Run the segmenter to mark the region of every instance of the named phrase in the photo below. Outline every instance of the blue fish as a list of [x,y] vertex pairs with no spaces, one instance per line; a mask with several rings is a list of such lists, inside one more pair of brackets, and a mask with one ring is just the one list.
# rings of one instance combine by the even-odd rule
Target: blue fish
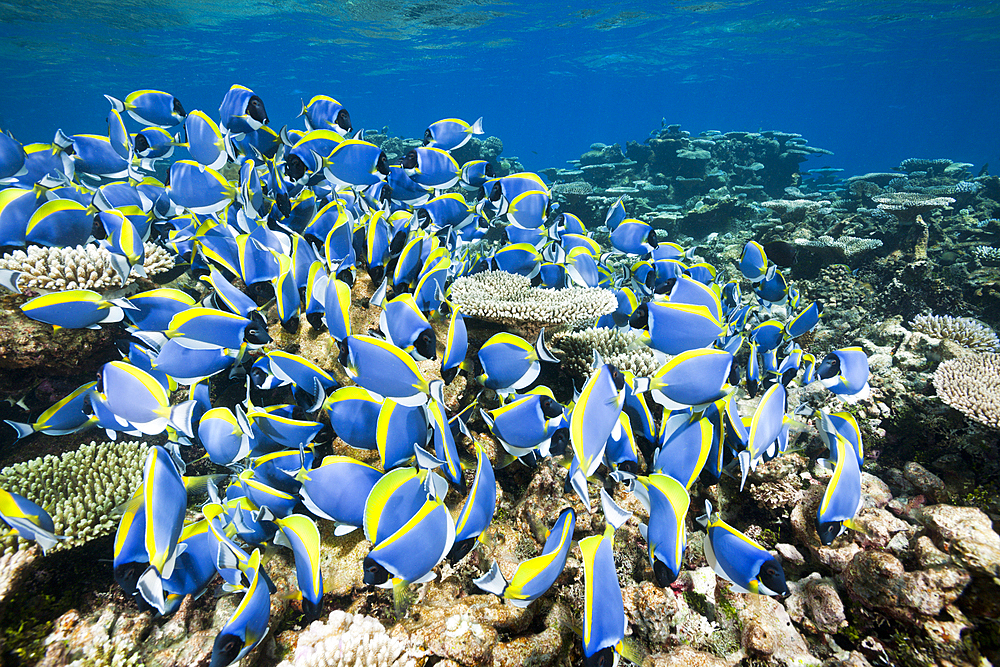
[[386,303],[380,315],[380,328],[390,343],[402,349],[418,361],[436,359],[436,339],[433,328],[418,308],[412,296],[404,293]]
[[373,450],[378,449],[377,430],[377,421],[383,405],[382,398],[361,387],[348,386],[337,389],[326,400],[323,406],[329,417],[330,425],[338,437],[350,446],[360,449]]
[[628,520],[631,514],[617,506],[603,488],[601,494],[606,523],[604,534],[590,536],[579,542],[584,568],[583,649],[586,665],[606,665],[612,660],[613,654],[623,641],[627,627],[622,594],[618,578],[613,551],[615,531]]
[[80,180],[85,176],[92,177],[88,182],[100,183],[104,179],[120,179],[128,176],[129,172],[127,160],[121,156],[109,137],[85,134],[67,136],[58,129],[53,143],[62,150],[70,153],[75,173]]
[[829,352],[816,369],[816,376],[823,385],[833,393],[843,397],[847,400],[863,400],[870,395],[870,387],[868,383],[869,373],[869,365],[867,356],[861,347],[849,347]]
[[441,361],[441,371],[442,379],[447,383],[452,382],[460,369],[468,370],[469,365],[466,361],[468,345],[468,337],[464,319],[461,313],[457,308],[453,307],[445,340],[445,347]]
[[653,399],[668,409],[681,409],[692,407],[706,406],[724,397],[731,389],[727,383],[734,357],[724,350],[698,349],[681,353],[668,361],[647,381],[640,382],[640,377],[636,381],[636,391],[643,393],[648,389],[653,390]]
[[408,176],[417,184],[428,189],[444,190],[450,188],[457,183],[461,175],[461,169],[453,157],[446,151],[439,148],[427,146],[412,149],[402,158],[401,165]]
[[360,386],[382,396],[392,398],[404,405],[424,404],[431,389],[411,356],[392,344],[374,337],[361,335],[352,335],[342,340],[340,360],[349,376]]
[[695,416],[684,410],[669,416],[665,415],[661,426],[660,441],[661,445],[652,467],[654,472],[667,475],[683,484],[686,489],[690,489],[701,473],[707,462],[713,445],[713,425],[707,418]]
[[[500,215],[505,215],[507,220],[514,226],[529,230],[540,230],[546,221],[549,210],[550,198],[548,192],[538,191],[528,191],[519,194],[507,205],[500,210]],[[508,237],[511,231],[508,227]]]
[[[15,187],[9,187],[0,191],[0,245],[24,247],[26,243],[26,232],[27,224],[39,206],[39,193],[32,189],[23,189]],[[58,234],[54,234],[52,238],[58,238]]]
[[462,165],[461,172],[460,183],[463,189],[468,190],[477,190],[483,186],[487,181],[495,176],[492,164],[484,160],[472,160]]
[[254,550],[247,565],[253,576],[240,603],[233,614],[218,634],[214,643],[210,667],[228,667],[235,664],[252,650],[265,636],[268,628],[270,609],[270,591],[265,580],[266,576],[261,561],[260,551]]
[[98,382],[94,381],[83,385],[58,401],[40,414],[32,424],[3,420],[17,431],[18,440],[39,431],[49,435],[64,435],[73,433],[83,430],[96,424],[96,418],[86,413],[85,406]]
[[613,247],[623,253],[631,255],[649,255],[657,245],[657,237],[656,232],[648,223],[634,219],[626,219],[621,221],[611,234],[610,239]]
[[507,452],[516,457],[524,456],[536,449],[541,449],[544,456],[555,447],[560,455],[568,442],[569,434],[563,408],[554,398],[548,388],[540,387],[524,395],[516,395],[498,408],[488,412],[482,410],[482,415],[491,431]]
[[207,411],[200,417],[197,435],[210,460],[218,465],[230,466],[243,459],[249,454],[251,447],[250,437],[251,433],[250,426],[240,407],[235,415],[228,407],[217,407]]
[[228,181],[217,171],[192,160],[179,160],[171,165],[169,172],[169,184],[167,191],[171,203],[176,207],[187,210],[198,215],[210,215],[219,213],[233,202],[236,196],[236,187]]
[[304,104],[300,116],[304,116],[306,127],[311,130],[316,129],[330,129],[345,137],[353,130],[350,115],[346,108],[336,100],[326,95],[317,95],[311,98],[309,102]]
[[168,339],[160,348],[152,362],[150,372],[162,373],[173,379],[176,383],[190,386],[196,384],[202,380],[232,368],[237,361],[238,351],[219,348],[191,348],[183,345],[176,339]]
[[190,595],[196,600],[204,594],[208,586],[217,574],[215,559],[215,539],[208,527],[209,522],[205,519],[184,526],[178,542],[185,548],[178,556],[173,576],[162,581],[163,589],[166,594],[166,609],[164,615],[168,615],[176,611],[185,596]]
[[383,469],[388,470],[406,464],[414,457],[415,447],[427,448],[430,434],[427,409],[423,406],[410,406],[402,405],[391,399],[385,399],[378,414],[375,439]]
[[823,306],[820,302],[814,301],[785,324],[784,334],[787,339],[795,339],[814,329],[818,324],[822,315]]
[[620,426],[619,418],[624,402],[626,388],[624,376],[614,365],[604,364],[594,370],[576,400],[570,416],[569,436],[576,464],[576,473],[570,479],[572,486],[589,509],[586,479],[593,475],[601,463],[608,440]]
[[280,546],[286,546],[293,551],[295,563],[297,584],[300,592],[304,617],[309,621],[315,620],[322,614],[322,598],[324,591],[323,578],[320,566],[320,534],[315,522],[305,515],[293,514],[283,518],[274,519],[280,530],[273,541]]
[[221,120],[220,126],[225,134],[234,134],[249,133],[257,130],[268,123],[269,119],[263,101],[251,89],[234,83],[224,97],[219,110]]
[[770,387],[762,397],[752,418],[748,429],[745,443],[746,448],[738,454],[741,471],[741,491],[750,471],[754,470],[761,460],[769,460],[782,452],[781,442],[786,439],[790,422],[786,414],[787,404],[787,391],[783,385],[775,384]]
[[100,324],[120,322],[124,316],[124,308],[131,308],[129,303],[122,299],[107,300],[101,294],[88,290],[77,289],[54,292],[36,297],[21,305],[21,309],[30,319],[50,324],[56,329],[62,328],[79,329],[83,328],[100,329]]
[[433,147],[448,151],[454,150],[463,146],[475,135],[483,134],[482,118],[478,119],[471,125],[461,119],[453,118],[448,118],[432,123],[424,132],[424,145]]
[[178,312],[171,320],[166,334],[169,338],[176,339],[180,345],[193,348],[221,348],[237,350],[245,345],[249,348],[257,348],[271,341],[263,318],[258,311],[253,311],[248,318],[211,308],[195,307]]
[[820,409],[815,414],[819,421],[817,428],[824,443],[831,452],[835,451],[837,436],[843,437],[851,444],[857,456],[860,467],[864,462],[864,447],[860,427],[854,415],[848,412],[828,413]]
[[520,563],[508,584],[495,561],[488,573],[473,582],[476,586],[485,591],[510,600],[515,607],[524,608],[544,594],[562,573],[572,544],[576,515],[570,507],[562,511],[548,534],[540,555]]
[[24,231],[24,236],[28,244],[52,247],[84,245],[90,236],[93,225],[92,211],[85,205],[70,199],[54,199],[43,203],[31,212]]
[[647,544],[647,551],[656,582],[660,586],[665,588],[675,581],[680,571],[687,544],[685,525],[685,518],[690,502],[690,497],[684,485],[669,475],[659,474],[652,474],[647,477],[637,477],[638,485],[632,491],[643,504],[649,515],[649,526],[640,525],[640,531]]
[[606,213],[604,224],[611,232],[614,232],[622,221],[626,219],[627,215],[624,205],[624,197],[622,196],[611,205]]
[[454,545],[448,556],[450,562],[454,564],[463,558],[475,545],[477,539],[482,539],[494,516],[496,505],[496,483],[492,465],[486,452],[480,443],[476,442],[477,467],[475,477],[456,521],[456,533]]
[[187,148],[192,158],[197,162],[206,167],[217,170],[226,164],[229,155],[232,151],[217,124],[206,114],[198,109],[189,113],[184,121],[184,126],[186,141],[183,145]]
[[769,263],[763,247],[755,241],[751,240],[745,245],[738,261],[738,267],[745,278],[750,281],[756,283],[764,279],[768,272]]
[[335,535],[340,536],[348,533],[363,525],[366,500],[377,482],[382,478],[382,473],[372,466],[345,456],[326,456],[319,467],[309,470],[303,469],[296,477],[301,483],[300,495],[305,506],[315,515],[335,522]]
[[8,133],[0,132],[0,181],[20,175],[24,175],[28,172],[24,167],[26,156],[23,146],[18,142]]
[[325,178],[336,187],[349,186],[362,187],[372,185],[385,179],[389,172],[386,154],[376,145],[361,140],[349,139],[340,143],[323,162],[323,169]]
[[535,381],[541,369],[540,361],[556,363],[558,359],[544,345],[544,329],[539,335],[534,346],[518,336],[503,332],[494,335],[483,344],[478,353],[478,357],[484,373],[476,379],[486,387],[503,394],[526,387]]
[[325,291],[324,306],[325,316],[324,321],[332,338],[339,343],[351,335],[350,307],[352,302],[350,285],[340,280],[335,278],[328,282]]
[[704,543],[705,557],[717,575],[731,582],[732,591],[743,593],[755,593],[765,595],[786,597],[789,593],[783,569],[778,561],[763,548],[744,534],[722,520],[718,514],[713,512],[711,503],[706,500],[706,516],[699,520],[705,521],[708,536]]
[[144,542],[149,567],[139,578],[137,588],[143,598],[161,613],[165,612],[166,605],[161,579],[168,579],[172,576],[179,551],[179,539],[182,532],[187,501],[187,494],[184,482],[168,452],[163,447],[155,446],[149,449],[144,464],[141,501],[143,505],[145,528]]
[[822,545],[828,546],[848,528],[857,529],[853,521],[863,505],[861,471],[858,453],[852,443],[838,433],[831,442],[830,451],[831,459],[819,459],[820,464],[831,469],[833,473],[817,510],[816,526]]
[[451,550],[455,537],[455,523],[441,498],[428,497],[420,508],[402,527],[375,543],[363,562],[364,582],[370,585],[387,585],[391,579],[399,610],[399,595],[409,583],[421,583],[433,579],[433,569]]
[[707,306],[654,300],[639,306],[629,320],[629,324],[635,328],[642,328],[648,325],[648,336],[642,340],[651,347],[667,355],[675,355],[688,351],[709,346],[725,331],[725,327]]
[[125,361],[107,362],[102,368],[99,387],[103,389],[103,401],[108,409],[116,416],[144,434],[153,435],[161,433],[169,426],[177,429],[190,437],[193,433],[190,421],[195,404],[191,401],[171,406],[166,390],[151,374]]
[[0,520],[13,532],[23,539],[35,541],[45,553],[60,541],[67,538],[55,535],[53,521],[50,515],[41,507],[20,495],[0,489]]
[[104,95],[118,113],[126,112],[135,120],[144,125],[166,128],[175,126],[184,120],[186,114],[182,105],[178,99],[168,93],[152,90],[139,90],[131,93],[122,101],[110,96]]

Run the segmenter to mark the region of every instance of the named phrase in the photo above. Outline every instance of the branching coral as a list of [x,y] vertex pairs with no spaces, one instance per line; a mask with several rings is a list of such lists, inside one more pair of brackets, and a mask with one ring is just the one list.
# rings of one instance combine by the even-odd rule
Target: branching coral
[[614,311],[617,306],[616,296],[609,290],[594,288],[581,288],[549,289],[532,287],[527,277],[501,271],[488,271],[470,276],[458,278],[451,286],[451,301],[465,315],[500,324],[525,332],[536,331],[541,328],[565,325],[596,318]]
[[334,610],[326,623],[315,621],[300,635],[293,659],[282,662],[278,667],[414,667],[416,660],[410,656],[404,643],[388,635],[382,625],[375,618]]
[[967,348],[980,352],[1000,352],[1000,340],[992,329],[975,319],[966,317],[938,316],[921,314],[914,317],[910,327],[914,330],[935,338],[952,340]]
[[[47,510],[53,518],[56,534],[72,538],[57,545],[56,549],[79,545],[113,531],[118,521],[109,515],[112,509],[128,500],[132,491],[140,485],[147,444],[138,442],[93,442],[59,456],[48,455],[0,469],[0,487],[23,496]],[[16,546],[24,549],[29,543],[14,537],[6,537],[4,543],[8,550]]]
[[585,379],[591,375],[594,350],[599,352],[604,361],[612,364],[624,371],[630,371],[637,376],[648,376],[655,372],[659,366],[653,352],[639,342],[639,334],[634,330],[625,331],[605,328],[590,328],[579,331],[564,333],[556,336],[554,340],[555,345],[564,351],[565,355],[561,360],[561,370],[574,377]]
[[945,361],[940,364],[933,378],[933,383],[939,397],[948,405],[957,409],[971,419],[996,429],[1000,429],[1000,353],[984,353]]
[[[47,247],[31,246],[25,251],[19,250],[0,258],[0,269],[19,271],[23,274],[18,285],[23,289],[54,291],[76,289],[88,289],[100,292],[120,288],[122,284],[111,263],[111,252],[90,243],[86,246],[66,247]],[[144,264],[147,274],[151,276],[173,268],[174,259],[164,248],[146,242],[145,247],[146,256]]]

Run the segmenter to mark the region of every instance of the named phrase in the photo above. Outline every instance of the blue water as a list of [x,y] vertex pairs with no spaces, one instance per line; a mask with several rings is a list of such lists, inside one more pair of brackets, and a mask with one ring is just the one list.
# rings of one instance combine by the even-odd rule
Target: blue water
[[23,143],[51,140],[56,127],[71,133],[106,133],[104,92],[121,98],[137,88],[165,89],[179,98],[187,110],[201,108],[217,119],[219,103],[232,82],[248,86],[263,97],[273,126],[302,127],[299,101],[320,93],[334,96],[349,109],[355,126],[419,138],[428,124],[443,117],[484,118],[485,130],[503,139],[505,156],[517,155],[530,170],[563,165],[597,142],[641,141],[666,120],[692,132],[773,129],[802,134],[812,144],[835,154],[809,160],[802,168],[836,166],[848,174],[888,170],[907,157],[941,157],[1000,168],[1000,2],[916,2],[697,2],[581,3],[381,0],[301,3],[256,0],[59,2],[0,4],[0,125]]

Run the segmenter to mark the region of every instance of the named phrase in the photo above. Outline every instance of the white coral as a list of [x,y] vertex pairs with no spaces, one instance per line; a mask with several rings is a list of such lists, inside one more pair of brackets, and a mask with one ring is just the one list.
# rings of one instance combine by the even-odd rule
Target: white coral
[[[29,246],[26,251],[17,250],[0,258],[0,268],[22,272],[19,287],[39,291],[56,291],[76,289],[86,289],[103,292],[121,287],[121,280],[113,268],[110,251],[93,244],[84,246],[68,247],[49,247]],[[144,267],[150,277],[174,267],[173,257],[164,248],[146,242]]]
[[617,300],[613,292],[604,289],[575,287],[562,289],[551,289],[532,287],[527,277],[502,271],[486,271],[475,275],[457,278],[450,288],[451,300],[463,314],[484,320],[504,324],[524,330],[555,325],[563,325],[596,318],[614,311],[617,306]]
[[300,636],[292,661],[284,660],[278,667],[414,667],[417,661],[408,652],[404,643],[388,635],[382,625],[374,618],[336,610],[331,613],[327,622],[314,621]]
[[967,348],[980,352],[1000,352],[1000,340],[995,332],[980,321],[966,317],[938,316],[921,314],[914,317],[910,327],[914,330],[934,338],[951,340]]

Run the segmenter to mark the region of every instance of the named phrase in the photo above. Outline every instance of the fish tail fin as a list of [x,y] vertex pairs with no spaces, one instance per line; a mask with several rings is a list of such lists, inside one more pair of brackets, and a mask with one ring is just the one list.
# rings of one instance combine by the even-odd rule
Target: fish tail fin
[[414,600],[414,598],[407,581],[397,578],[393,578],[393,592],[394,612],[397,620],[403,619]]
[[493,594],[502,597],[508,585],[507,581],[500,570],[498,564],[494,562],[489,571],[481,577],[473,580],[473,583],[482,590]]
[[539,333],[534,347],[540,361],[544,361],[554,363],[559,363],[560,360],[549,350],[545,343],[544,337],[545,331],[544,326]]
[[484,133],[482,122],[484,118],[480,117],[471,125],[470,130],[470,134],[476,135]]
[[104,96],[108,101],[111,105],[114,110],[120,113],[124,112],[126,109],[124,102],[112,96],[104,94]]
[[30,424],[17,422],[9,420],[3,420],[17,432],[17,440],[21,439],[35,432],[34,427]]

